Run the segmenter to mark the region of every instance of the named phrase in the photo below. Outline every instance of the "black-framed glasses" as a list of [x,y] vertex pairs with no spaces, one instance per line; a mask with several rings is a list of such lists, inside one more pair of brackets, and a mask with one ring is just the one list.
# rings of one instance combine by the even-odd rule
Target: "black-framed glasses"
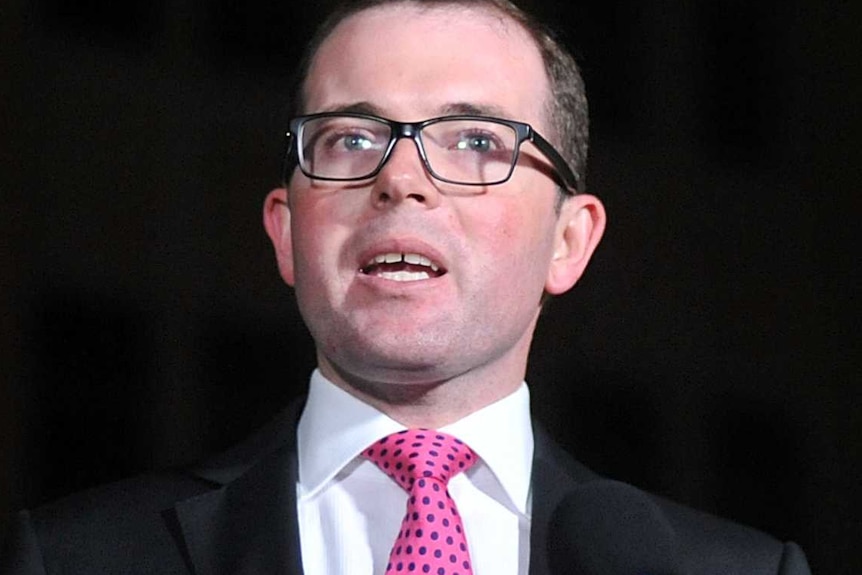
[[445,116],[412,123],[398,122],[369,114],[333,112],[300,116],[290,120],[283,177],[288,180],[297,164],[304,175],[312,179],[336,181],[354,181],[372,178],[382,170],[399,138],[413,139],[424,166],[432,177],[453,184],[473,186],[486,186],[504,183],[510,178],[518,161],[520,145],[529,140],[550,162],[564,190],[571,195],[580,190],[580,179],[551,144],[527,123],[491,117],[468,115]]

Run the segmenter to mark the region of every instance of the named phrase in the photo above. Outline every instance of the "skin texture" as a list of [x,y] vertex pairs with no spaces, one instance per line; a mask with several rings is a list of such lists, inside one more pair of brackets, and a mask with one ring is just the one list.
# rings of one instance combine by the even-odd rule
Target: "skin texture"
[[[527,143],[521,148],[522,159],[508,183],[486,188],[456,186],[433,180],[425,170],[412,141],[401,140],[380,174],[372,182],[318,182],[295,171],[288,188],[272,190],[264,205],[264,224],[274,246],[281,276],[295,289],[300,309],[316,343],[319,368],[328,379],[406,425],[441,427],[513,392],[524,378],[529,348],[544,293],[559,294],[571,288],[580,277],[603,232],[606,214],[598,198],[583,194],[568,199],[556,210],[556,186],[540,154]],[[540,55],[527,34],[515,24],[485,9],[450,6],[427,8],[406,4],[366,10],[343,21],[322,45],[313,62],[305,88],[307,113],[348,109],[375,113],[395,120],[415,121],[447,114],[470,111],[525,121],[552,139],[544,114],[548,85]],[[386,252],[412,252],[425,255],[446,271],[442,276],[415,282],[397,282],[361,272],[371,257]]]

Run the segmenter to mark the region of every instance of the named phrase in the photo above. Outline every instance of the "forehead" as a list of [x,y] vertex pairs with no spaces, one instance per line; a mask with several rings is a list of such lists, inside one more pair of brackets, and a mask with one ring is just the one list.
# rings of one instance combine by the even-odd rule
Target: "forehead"
[[449,5],[427,7],[404,3],[367,9],[349,17],[338,25],[322,44],[313,59],[305,85],[305,111],[310,113],[350,108],[367,108],[396,120],[413,121],[464,109],[475,109],[486,113],[529,122],[540,128],[548,92],[548,82],[541,56],[531,36],[516,22],[490,8]]

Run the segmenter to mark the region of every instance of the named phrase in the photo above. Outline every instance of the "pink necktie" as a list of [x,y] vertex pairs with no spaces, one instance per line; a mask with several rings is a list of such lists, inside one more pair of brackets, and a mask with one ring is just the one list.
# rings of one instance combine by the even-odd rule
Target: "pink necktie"
[[391,552],[386,573],[449,575],[473,575],[472,566],[460,516],[447,488],[448,480],[456,474],[466,470],[476,462],[477,456],[469,447],[450,435],[427,429],[409,429],[387,436],[375,443],[362,453],[409,492],[405,516]]

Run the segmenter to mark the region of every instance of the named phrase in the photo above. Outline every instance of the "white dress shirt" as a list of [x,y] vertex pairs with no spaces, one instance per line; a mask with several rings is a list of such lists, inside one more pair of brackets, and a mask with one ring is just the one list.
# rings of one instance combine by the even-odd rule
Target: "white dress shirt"
[[[406,506],[407,492],[360,454],[371,443],[404,427],[381,412],[337,387],[315,371],[311,378],[308,400],[298,426],[298,465],[297,501],[303,568],[308,575],[382,575],[385,571],[391,546],[399,530]],[[440,429],[466,442],[480,458],[472,468],[450,479],[449,489],[462,517],[475,575],[527,575],[529,559],[530,507],[530,481],[533,450],[533,437],[529,412],[529,394],[526,384],[522,384],[514,393],[456,422]]]

